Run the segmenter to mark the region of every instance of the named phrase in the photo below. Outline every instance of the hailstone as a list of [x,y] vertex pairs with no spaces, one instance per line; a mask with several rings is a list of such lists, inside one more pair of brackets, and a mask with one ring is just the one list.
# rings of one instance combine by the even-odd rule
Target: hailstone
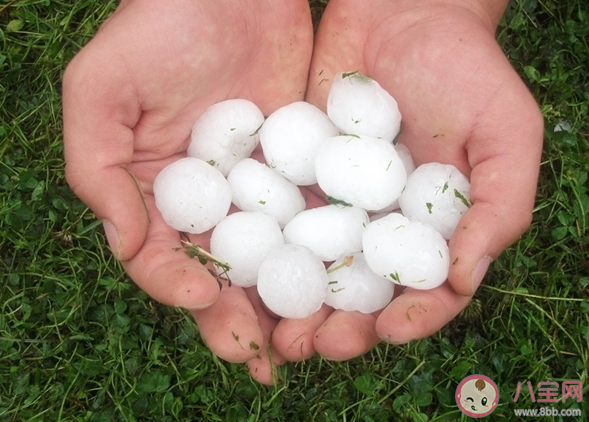
[[403,163],[405,169],[408,176],[416,169],[411,153],[409,149],[406,145],[398,142],[395,146],[395,150],[396,150],[400,158]]
[[391,142],[381,139],[365,136],[343,135],[326,139],[319,149],[315,161],[316,173],[319,186],[325,193],[333,198],[370,211],[380,210],[392,204],[401,194],[406,182],[407,176],[403,163]]
[[265,257],[273,250],[284,243],[283,235],[275,218],[269,215],[259,212],[236,212],[226,217],[217,224],[212,233],[210,241],[210,250],[212,255],[229,265],[230,269],[226,273],[233,284],[243,287],[249,287],[257,283],[258,269]]
[[[415,169],[414,161],[411,154],[408,148],[404,144],[398,143],[395,146],[395,150],[396,150],[402,162],[406,172],[408,178]],[[377,211],[379,213],[389,213],[400,208],[398,197],[393,203],[382,209]]]
[[311,250],[304,246],[289,244],[285,244],[277,248],[268,255],[259,268],[257,289],[262,300],[269,309],[281,317],[295,319],[308,317],[319,310],[325,299],[329,279],[323,263]]
[[298,212],[305,208],[305,200],[298,187],[262,163],[250,158],[246,158],[235,165],[227,177],[228,182],[231,190],[233,203],[242,211],[259,211],[274,216],[282,229]]
[[385,139],[392,142],[400,131],[401,117],[396,100],[374,80],[367,76],[355,72],[339,73],[335,75],[328,95],[327,104],[327,113],[330,118],[341,131],[346,134],[363,135]]
[[453,165],[436,163],[428,163],[420,166],[409,176],[406,187],[399,199],[399,204],[403,214],[410,219],[431,225],[446,239],[450,239],[460,219],[470,206],[470,184],[467,178]]
[[212,105],[197,119],[192,128],[191,140],[186,155],[202,159],[217,168],[225,177],[235,164],[242,159],[249,157],[259,142],[258,130],[264,121],[264,115],[256,105],[250,101],[243,99],[230,99]]
[[377,274],[404,286],[422,290],[435,288],[442,284],[447,278],[449,269],[449,250],[445,239],[431,226],[410,220],[399,213],[392,213],[386,216],[370,223],[363,234],[363,251],[368,266]]
[[395,286],[392,282],[376,274],[368,267],[363,254],[361,252],[343,257],[334,262],[328,269],[329,283],[325,303],[333,308],[348,311],[358,311],[364,313],[371,313],[386,307],[393,297]]
[[296,215],[284,228],[283,232],[286,243],[291,243],[306,246],[310,249],[323,261],[333,261],[345,255],[360,251],[362,247],[362,232],[369,222],[368,213],[362,208],[334,205],[328,205],[303,211]]
[[160,171],[154,180],[153,191],[157,208],[168,225],[179,231],[196,234],[205,232],[213,227],[227,215],[231,202],[231,192],[228,182],[218,170],[202,160],[192,157],[185,157],[170,164]]
[[301,101],[296,101],[278,109],[267,118],[260,131],[260,141],[266,163],[273,169],[292,182],[300,186],[308,186],[316,183],[314,159],[321,142],[330,137],[340,135],[338,130],[326,114],[312,104]]

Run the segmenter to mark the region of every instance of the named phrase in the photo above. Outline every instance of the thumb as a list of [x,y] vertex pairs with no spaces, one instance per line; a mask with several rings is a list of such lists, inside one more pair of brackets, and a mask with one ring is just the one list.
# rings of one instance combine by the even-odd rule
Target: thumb
[[121,75],[121,69],[117,69],[116,61],[109,60],[110,68],[99,65],[103,62],[100,51],[94,54],[91,43],[77,55],[65,71],[63,85],[64,149],[66,165],[65,170],[67,182],[76,194],[104,223],[105,232],[114,254],[120,260],[128,260],[136,254],[145,240],[149,219],[138,182],[127,168],[133,157],[133,132],[131,128],[136,124],[140,111],[131,86]]
[[450,262],[449,281],[453,289],[461,295],[472,296],[480,284],[491,262],[522,235],[531,223],[538,177],[542,145],[543,120],[534,102],[526,111],[525,107],[520,113],[524,118],[501,131],[486,133],[487,139],[475,138],[467,143],[467,152],[472,168],[470,177],[471,183],[471,199],[472,205],[460,221],[449,243],[450,251]]
[[91,208],[98,218],[102,220],[107,238],[116,258],[122,261],[124,269],[137,285],[154,299],[163,304],[191,309],[200,309],[213,303],[219,295],[218,283],[199,262],[178,251],[181,245],[178,232],[167,226],[157,211],[151,194],[151,184],[160,167],[175,157],[134,164],[134,134],[132,129],[139,119],[140,109],[133,87],[124,69],[117,68],[119,61],[108,58],[109,49],[97,49],[93,52],[91,43],[76,56],[64,74],[64,146],[67,181],[79,198]]

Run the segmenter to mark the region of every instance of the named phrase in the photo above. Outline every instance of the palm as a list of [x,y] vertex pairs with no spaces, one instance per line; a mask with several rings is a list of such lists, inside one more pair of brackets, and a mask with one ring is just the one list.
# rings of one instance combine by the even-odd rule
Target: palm
[[[241,289],[232,289],[231,298],[220,299],[217,281],[196,261],[177,251],[180,241],[180,234],[166,226],[154,206],[152,187],[155,176],[165,165],[185,154],[192,124],[209,105],[228,98],[246,98],[257,104],[266,115],[281,106],[303,98],[312,45],[311,25],[307,1],[253,1],[173,2],[127,0],[123,3],[92,40],[76,57],[67,70],[64,83],[64,122],[68,181],[76,193],[94,210],[98,217],[112,222],[122,240],[113,247],[130,277],[149,294],[162,303],[194,310],[216,303],[205,311],[193,311],[204,336],[214,352],[229,360],[242,362],[252,355],[252,348],[245,351],[236,346],[231,333],[239,333],[247,345],[252,341],[261,345],[264,340],[252,304]],[[209,233],[192,237],[192,241],[207,248]],[[220,318],[233,323],[219,332]]]
[[[316,38],[307,96],[309,101],[324,109],[329,88],[328,79],[337,72],[358,70],[372,77],[397,99],[403,118],[400,141],[408,146],[417,164],[434,161],[454,164],[471,179],[473,205],[460,223],[460,229],[450,242],[452,268],[449,277],[450,283],[429,292],[407,290],[379,315],[364,316],[336,311],[321,325],[316,320],[315,348],[325,356],[337,359],[347,359],[370,348],[380,337],[393,342],[403,342],[432,334],[453,318],[468,302],[473,292],[471,279],[478,260],[486,256],[494,258],[520,235],[529,223],[533,202],[541,144],[541,119],[534,101],[504,56],[490,31],[477,16],[460,8],[444,7],[421,10],[416,6],[405,12],[394,10],[394,2],[358,2],[347,0],[331,0],[324,15]],[[291,323],[288,330],[281,330],[274,337],[278,348],[287,354],[286,345],[308,327]]]

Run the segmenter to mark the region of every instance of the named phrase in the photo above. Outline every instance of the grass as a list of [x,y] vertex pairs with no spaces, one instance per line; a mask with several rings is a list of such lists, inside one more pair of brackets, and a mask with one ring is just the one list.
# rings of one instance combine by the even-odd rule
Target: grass
[[[483,373],[497,382],[501,399],[492,419],[519,420],[513,414],[516,383],[575,380],[584,382],[584,397],[588,396],[589,340],[589,183],[589,5],[586,1],[520,0],[512,3],[497,34],[503,48],[540,103],[546,122],[545,145],[533,224],[525,235],[496,261],[471,305],[437,335],[402,346],[381,345],[362,357],[340,364],[316,358],[280,369],[284,382],[272,388],[255,384],[241,365],[228,364],[211,355],[200,339],[194,323],[185,313],[155,303],[131,283],[109,252],[99,224],[66,186],[63,175],[60,82],[64,67],[116,6],[115,1],[15,0],[0,7],[0,421],[390,421],[466,421],[453,400],[458,382],[469,374]],[[580,408],[585,414],[579,418],[543,418],[550,420],[584,420],[589,413],[586,397],[581,403],[571,400],[551,406],[559,409]],[[516,407],[538,407],[524,387]],[[571,130],[554,132],[554,126],[567,121]],[[312,1],[317,16],[324,1]]]

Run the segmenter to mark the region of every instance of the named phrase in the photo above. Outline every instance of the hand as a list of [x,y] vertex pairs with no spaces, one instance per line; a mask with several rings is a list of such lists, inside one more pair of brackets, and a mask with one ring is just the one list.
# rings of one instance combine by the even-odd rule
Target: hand
[[304,359],[317,352],[329,359],[344,360],[365,353],[381,339],[391,343],[403,343],[428,336],[441,329],[467,305],[482,279],[490,262],[521,235],[531,222],[542,145],[543,121],[536,103],[494,39],[494,31],[502,12],[497,2],[427,1],[422,2],[373,0],[363,2],[351,0],[331,0],[324,14],[316,37],[307,96],[307,100],[325,110],[330,78],[338,71],[359,71],[372,77],[397,99],[403,119],[399,141],[408,146],[417,165],[434,161],[453,164],[470,178],[472,206],[459,223],[457,231],[450,241],[451,267],[447,284],[430,291],[404,290],[383,312],[370,315],[338,311],[332,312],[326,307],[310,319],[299,321],[281,321],[274,332],[273,341],[278,351],[289,360]]
[[[192,125],[198,116],[213,103],[230,98],[246,98],[257,104],[266,115],[283,105],[303,99],[312,47],[312,28],[308,3],[304,0],[189,1],[123,0],[119,7],[69,65],[64,76],[64,132],[67,181],[75,192],[103,222],[109,245],[130,277],[154,299],[164,304],[189,309],[199,325],[203,338],[213,352],[229,362],[247,362],[254,377],[266,383],[272,382],[265,344],[275,321],[263,312],[254,295],[236,287],[219,291],[218,283],[198,261],[177,250],[181,246],[179,233],[166,226],[154,206],[152,186],[156,174],[167,164],[185,155]],[[208,249],[208,234],[190,237],[192,241]],[[277,353],[273,358],[280,363]]]

